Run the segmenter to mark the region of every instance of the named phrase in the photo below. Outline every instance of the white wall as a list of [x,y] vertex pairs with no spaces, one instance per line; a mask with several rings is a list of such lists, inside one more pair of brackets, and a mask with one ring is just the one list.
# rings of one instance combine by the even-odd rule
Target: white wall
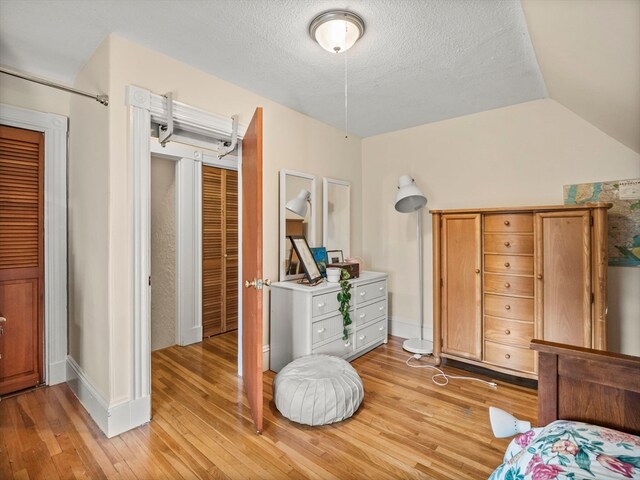
[[[415,216],[397,213],[393,206],[398,176],[407,173],[412,175],[429,200],[427,207],[435,209],[554,204],[562,204],[562,186],[568,184],[640,177],[640,155],[605,134],[553,100],[540,100],[363,139],[362,153],[363,215],[363,249],[370,269],[389,272],[392,330],[405,335],[418,335],[418,301],[416,263]],[[610,269],[611,278],[609,308],[610,333],[619,337],[610,339],[612,347],[631,354],[640,355],[640,336],[636,335],[640,317],[640,296],[620,287],[621,282],[629,289],[638,284],[640,269]],[[431,216],[424,212],[425,296],[426,337],[431,338],[432,312],[432,265]]]
[[151,273],[152,280],[151,295],[151,350],[158,350],[176,344],[176,214],[175,191],[175,161],[152,156],[151,165],[151,186],[150,190],[151,204]]
[[[112,339],[112,326],[109,321],[110,305],[108,301],[109,297],[108,267],[111,254],[108,243],[109,231],[109,200],[111,193],[108,185],[110,149],[109,120],[110,110],[99,103],[86,98],[75,95],[70,100],[68,179],[68,248],[69,354],[75,361],[104,401],[108,401],[111,379],[119,373],[109,370],[109,358]],[[76,88],[99,92],[109,92],[109,41],[101,45],[77,76],[75,84]]]
[[7,104],[37,111],[49,113],[54,113],[66,116],[69,116],[70,100],[70,94],[62,91],[3,74],[0,74],[0,103]]
[[549,96],[635,151],[640,153],[640,1],[636,0],[522,0],[522,6],[538,62],[548,90]]

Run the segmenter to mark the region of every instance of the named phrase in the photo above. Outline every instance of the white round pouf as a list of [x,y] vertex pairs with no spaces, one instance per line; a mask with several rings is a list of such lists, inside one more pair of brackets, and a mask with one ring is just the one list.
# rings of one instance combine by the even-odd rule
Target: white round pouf
[[283,416],[295,422],[313,426],[330,424],[350,417],[356,412],[363,400],[364,392],[362,381],[354,368],[346,361],[337,357],[325,355],[308,355],[295,360],[284,367],[276,376],[273,384],[275,404]]

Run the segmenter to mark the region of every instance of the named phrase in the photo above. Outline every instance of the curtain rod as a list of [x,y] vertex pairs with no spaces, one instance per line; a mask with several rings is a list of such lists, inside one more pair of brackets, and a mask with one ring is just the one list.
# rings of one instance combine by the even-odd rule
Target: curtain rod
[[109,99],[108,95],[97,94],[92,94],[70,87],[24,73],[0,67],[0,73],[2,73],[29,81],[76,94],[93,99],[105,106],[109,105]]

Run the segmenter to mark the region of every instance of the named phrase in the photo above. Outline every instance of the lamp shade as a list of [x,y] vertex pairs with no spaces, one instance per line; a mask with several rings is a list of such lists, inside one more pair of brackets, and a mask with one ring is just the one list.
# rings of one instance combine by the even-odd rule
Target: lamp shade
[[505,411],[495,407],[490,407],[489,410],[490,421],[493,433],[496,438],[503,438],[513,436],[519,433],[524,433],[531,429],[531,423],[526,421],[522,421]]
[[310,25],[309,32],[312,38],[316,40],[322,48],[332,53],[341,53],[351,48],[364,33],[364,21],[357,15],[350,12],[339,10],[326,12],[315,18]]
[[303,188],[296,197],[288,201],[285,205],[286,209],[304,218],[307,212],[307,202],[310,201],[310,197],[311,195],[309,191]]
[[398,190],[395,201],[395,208],[398,212],[405,213],[409,213],[418,210],[426,205],[427,199],[415,183],[414,179],[407,175],[403,175],[399,178],[398,185]]

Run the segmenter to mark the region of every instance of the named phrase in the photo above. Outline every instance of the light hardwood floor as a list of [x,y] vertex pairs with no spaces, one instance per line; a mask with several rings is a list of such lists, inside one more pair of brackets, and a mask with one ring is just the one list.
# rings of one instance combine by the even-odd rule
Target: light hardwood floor
[[[271,396],[274,372],[265,374],[265,423],[263,435],[256,435],[236,371],[235,332],[188,347],[172,347],[153,353],[153,419],[150,424],[108,440],[95,425],[66,385],[45,388],[0,401],[0,479],[73,478],[101,479],[212,478],[262,479],[275,478],[344,479],[417,478],[485,479],[499,463],[508,441],[493,439],[488,422],[488,405],[495,405],[535,423],[536,391],[499,382],[497,391],[474,382],[452,381],[447,387],[438,387],[431,382],[432,370],[407,368],[400,340],[392,337],[388,343],[352,362],[364,381],[365,401],[353,418],[331,426],[307,427],[292,423],[278,414]],[[447,367],[447,373],[465,373]]]

